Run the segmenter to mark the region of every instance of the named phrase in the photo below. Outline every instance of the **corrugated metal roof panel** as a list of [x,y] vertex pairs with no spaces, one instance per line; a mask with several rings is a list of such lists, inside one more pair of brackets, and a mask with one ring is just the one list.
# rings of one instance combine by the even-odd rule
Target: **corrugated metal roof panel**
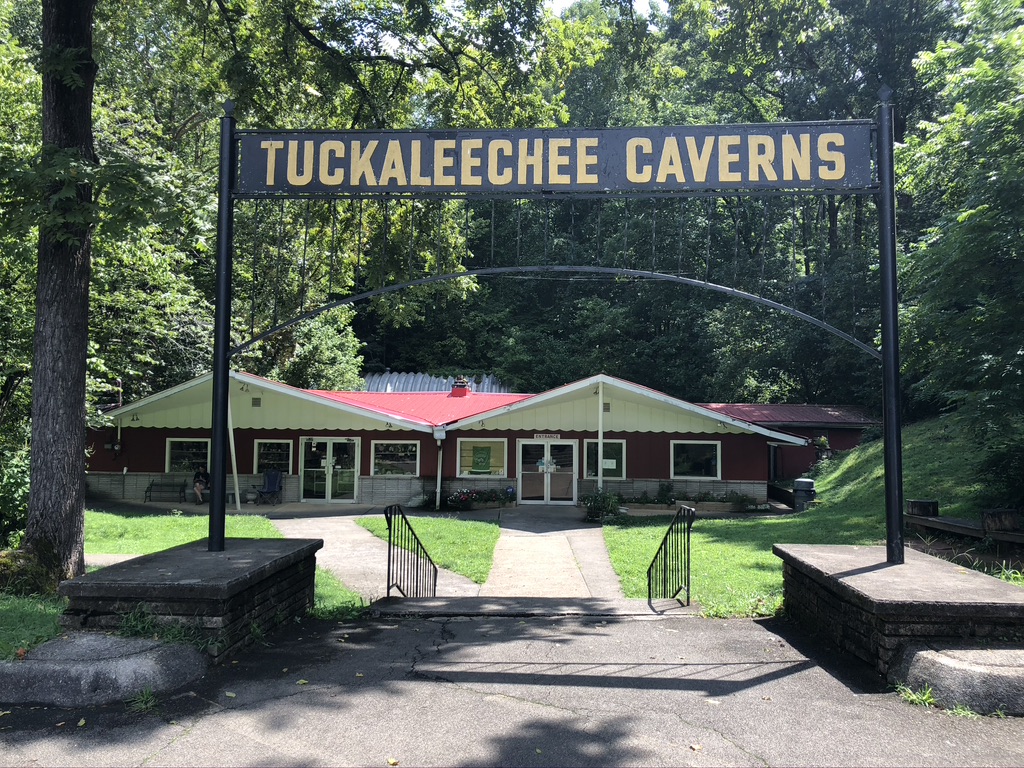
[[[423,373],[404,373],[387,371],[383,373],[372,373],[365,376],[366,391],[380,393],[411,392],[449,392],[454,384],[454,377],[438,377]],[[509,393],[510,391],[493,373],[469,378],[472,391],[480,393]]]
[[863,427],[878,424],[879,422],[858,409],[853,407],[806,404],[744,404],[710,403],[700,405],[711,410],[738,419],[761,425],[814,426],[828,426]]

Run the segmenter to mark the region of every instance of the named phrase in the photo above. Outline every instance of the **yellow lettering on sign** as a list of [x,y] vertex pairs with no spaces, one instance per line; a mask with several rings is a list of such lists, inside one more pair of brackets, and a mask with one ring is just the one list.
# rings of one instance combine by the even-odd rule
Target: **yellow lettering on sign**
[[649,138],[630,138],[626,145],[626,175],[628,180],[633,183],[648,183],[652,177],[652,169],[649,163],[640,164],[639,154],[651,155],[653,151],[652,143]]
[[325,140],[319,148],[319,171],[318,176],[320,183],[329,186],[336,186],[342,184],[344,177],[344,169],[332,167],[332,161],[345,156],[345,148],[343,142],[335,140]]
[[454,169],[455,157],[445,153],[456,148],[455,140],[438,140],[434,141],[434,157],[433,180],[434,185],[440,187],[455,186],[456,180],[453,174],[447,174],[446,170]]
[[[798,178],[803,181],[809,181],[811,177],[810,138],[809,134],[803,133],[797,137],[792,134],[783,134],[782,139],[782,153],[783,179],[788,182]],[[799,148],[797,144],[797,138],[799,138]]]
[[[521,185],[527,185],[527,170],[532,171],[532,184],[540,185],[543,172],[543,139],[519,139],[517,183]],[[533,147],[530,153],[530,146],[531,140]]]
[[742,182],[742,173],[736,170],[731,167],[740,162],[740,156],[737,149],[741,142],[741,135],[725,135],[719,137],[718,174],[718,182]]
[[407,186],[407,177],[401,145],[400,141],[393,139],[389,141],[379,181],[380,185],[385,185],[394,180],[401,187]]
[[351,187],[359,184],[361,179],[365,176],[367,186],[377,186],[377,181],[371,163],[372,156],[378,145],[378,140],[368,141],[364,152],[362,148],[362,141],[355,140],[351,142],[350,181]]
[[599,141],[596,137],[589,137],[585,138],[579,138],[576,145],[577,151],[576,160],[577,184],[597,184],[599,179],[596,173],[592,173],[588,170],[593,166],[596,165],[598,160],[597,156],[588,151],[598,147]]
[[760,181],[762,172],[767,181],[777,181],[778,177],[773,165],[775,158],[775,143],[771,136],[751,134],[748,138],[749,181]]
[[482,179],[477,171],[481,166],[482,162],[481,157],[477,154],[483,147],[483,139],[464,139],[461,145],[461,185],[466,186],[482,186]]
[[680,149],[676,137],[670,136],[665,138],[656,178],[658,183],[664,183],[670,175],[675,177],[676,183],[684,183],[686,179]]
[[824,164],[818,166],[818,177],[823,180],[840,180],[846,175],[845,153],[833,149],[833,147],[842,147],[845,143],[845,137],[840,133],[823,133],[818,138],[817,146],[818,156]]
[[261,142],[261,149],[267,150],[267,168],[266,185],[270,187],[275,186],[276,162],[276,155],[277,151],[284,148],[284,141],[278,140],[265,140]]
[[564,169],[568,169],[570,158],[564,152],[571,147],[572,139],[564,138],[551,138],[548,145],[549,154],[548,159],[548,184],[571,184],[571,176]]
[[686,136],[686,143],[689,162],[694,176],[694,180],[702,183],[706,181],[711,158],[713,153],[714,143],[714,136],[705,136],[701,149],[698,150],[696,143],[696,137],[690,136]]
[[416,186],[429,186],[431,182],[431,178],[423,174],[422,159],[422,146],[419,138],[411,141],[410,156],[410,163],[411,185]]
[[298,141],[288,141],[288,156],[287,179],[290,184],[296,186],[304,186],[312,182],[314,167],[314,143],[311,139],[303,142],[303,166],[301,174],[298,169]]
[[500,166],[499,154],[507,158],[512,157],[513,146],[511,141],[502,139],[491,141],[488,146],[488,162],[487,166],[488,180],[493,186],[502,186],[512,183],[513,173],[511,167],[507,166],[499,170]]

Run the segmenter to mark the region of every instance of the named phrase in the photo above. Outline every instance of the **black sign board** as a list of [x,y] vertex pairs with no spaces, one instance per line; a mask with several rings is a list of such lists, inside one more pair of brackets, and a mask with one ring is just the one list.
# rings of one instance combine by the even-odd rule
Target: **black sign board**
[[422,195],[593,193],[655,194],[710,191],[847,191],[872,189],[872,123],[865,121],[749,125],[599,129],[303,132],[239,132],[239,164],[236,193],[243,195],[336,195],[341,196],[397,194]]

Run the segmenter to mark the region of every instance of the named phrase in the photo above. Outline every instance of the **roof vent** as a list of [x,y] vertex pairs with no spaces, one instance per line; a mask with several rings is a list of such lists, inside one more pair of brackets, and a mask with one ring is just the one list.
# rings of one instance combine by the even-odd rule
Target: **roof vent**
[[458,376],[454,381],[451,392],[451,397],[464,397],[470,394],[470,384],[467,378],[463,376]]

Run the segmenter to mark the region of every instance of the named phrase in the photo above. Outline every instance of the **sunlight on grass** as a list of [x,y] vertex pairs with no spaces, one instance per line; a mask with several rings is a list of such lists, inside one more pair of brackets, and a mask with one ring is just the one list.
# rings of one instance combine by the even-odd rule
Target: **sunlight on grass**
[[[148,554],[206,538],[209,532],[209,519],[207,515],[167,514],[134,516],[86,510],[85,517],[85,554]],[[225,523],[226,536],[230,538],[283,538],[282,534],[265,517],[250,515],[227,515]]]
[[65,600],[61,598],[17,597],[0,593],[0,660],[11,660],[17,657],[19,649],[27,650],[58,635],[60,631],[58,619],[65,606]]
[[[886,538],[882,442],[877,441],[838,455],[815,470],[818,503],[805,513],[774,518],[723,520],[697,519],[692,534],[691,591],[707,616],[750,616],[774,614],[782,602],[782,562],[771,552],[774,543],[863,545],[884,544]],[[981,507],[975,455],[963,424],[950,417],[908,426],[903,430],[904,487],[906,499],[938,499],[943,516],[978,517]],[[646,570],[670,522],[671,517],[617,519],[603,528],[611,559],[628,597],[647,598]]]
[[[773,543],[818,543],[873,544],[884,538],[883,521],[859,514],[839,514],[823,505],[798,516],[741,520],[698,519],[694,526],[691,542],[691,592],[706,616],[753,616],[774,614],[780,605],[782,593],[782,562],[771,552]],[[613,566],[619,575],[626,597],[647,598],[646,570],[664,535],[671,517],[619,519],[603,528]]]
[[[493,561],[493,554],[500,532],[499,526],[492,523],[473,521],[465,521],[448,517],[417,517],[409,518],[414,531],[437,566],[469,578],[476,583],[482,584],[487,580]],[[387,525],[383,517],[362,517],[355,522],[380,538],[387,540]]]
[[310,614],[315,618],[327,620],[346,620],[358,617],[366,609],[366,604],[359,594],[347,588],[333,573],[322,567],[318,566],[316,570],[314,604]]

